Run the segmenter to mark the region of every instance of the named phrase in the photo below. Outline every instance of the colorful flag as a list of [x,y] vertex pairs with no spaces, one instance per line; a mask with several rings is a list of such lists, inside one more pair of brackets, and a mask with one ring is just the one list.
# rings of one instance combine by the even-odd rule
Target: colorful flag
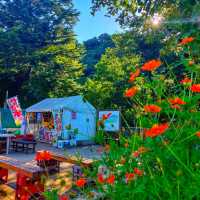
[[23,119],[23,115],[18,99],[16,95],[15,97],[14,97],[7,99],[7,103],[14,119],[16,125],[19,126],[22,124]]

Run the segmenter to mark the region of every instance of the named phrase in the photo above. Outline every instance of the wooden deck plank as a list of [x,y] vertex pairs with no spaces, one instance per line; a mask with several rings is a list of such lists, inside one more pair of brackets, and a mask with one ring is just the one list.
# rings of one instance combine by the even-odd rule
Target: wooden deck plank
[[91,159],[87,159],[79,160],[75,157],[69,157],[53,153],[51,153],[52,159],[53,159],[57,160],[61,162],[65,162],[73,164],[79,164],[84,167],[90,167],[94,162],[95,161]]

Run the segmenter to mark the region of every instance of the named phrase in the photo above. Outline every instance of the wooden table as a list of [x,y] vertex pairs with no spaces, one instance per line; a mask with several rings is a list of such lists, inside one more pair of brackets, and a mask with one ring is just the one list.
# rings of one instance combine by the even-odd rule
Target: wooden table
[[21,200],[22,198],[29,199],[36,199],[35,197],[36,193],[37,195],[39,194],[42,198],[45,187],[44,188],[44,183],[42,180],[42,175],[45,175],[44,170],[35,164],[21,162],[12,158],[9,158],[5,156],[0,156],[0,169],[3,173],[0,174],[0,178],[1,182],[2,183],[6,184],[9,186],[7,183],[8,179],[8,174],[9,170],[15,171],[17,176],[16,180],[15,195],[15,199],[17,200]]
[[10,138],[16,136],[13,134],[0,134],[0,138],[6,138],[6,154],[10,153],[9,152],[10,140]]
[[[29,149],[32,149],[33,154],[35,151],[35,147],[37,143],[36,141],[29,141],[21,139],[14,139],[16,140],[12,140],[13,144],[13,150],[17,152],[20,144],[21,146],[22,144],[22,151],[26,153],[28,153]],[[32,146],[32,148],[28,147],[31,146]]]
[[36,165],[34,165],[31,163],[26,163],[19,161],[15,159],[4,156],[0,156],[0,167],[3,168],[10,170],[15,171],[18,173],[24,174],[26,176],[30,178],[36,178],[40,176],[40,175],[44,173],[44,169]]

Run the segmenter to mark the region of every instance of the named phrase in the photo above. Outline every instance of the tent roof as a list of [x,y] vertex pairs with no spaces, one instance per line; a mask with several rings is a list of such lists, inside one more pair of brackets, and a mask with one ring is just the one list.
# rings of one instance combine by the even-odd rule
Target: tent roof
[[96,109],[87,101],[83,100],[83,97],[79,95],[80,96],[75,96],[60,98],[48,98],[41,101],[31,106],[26,109],[26,112],[49,112],[58,110],[63,109],[67,109],[76,112],[84,112],[95,113],[96,111]]

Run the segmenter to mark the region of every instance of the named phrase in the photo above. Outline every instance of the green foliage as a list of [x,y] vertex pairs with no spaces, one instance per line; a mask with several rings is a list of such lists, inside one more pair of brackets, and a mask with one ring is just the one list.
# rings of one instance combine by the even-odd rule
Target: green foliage
[[95,73],[95,68],[94,66],[96,65],[107,48],[111,48],[114,47],[114,44],[111,36],[105,33],[106,34],[102,34],[98,37],[95,37],[84,42],[85,52],[85,54],[82,60],[82,61],[86,68],[85,72],[86,76],[87,76],[91,75]]
[[[97,108],[114,108],[118,107],[122,105],[121,103],[123,98],[124,90],[127,84],[127,78],[128,80],[127,74],[135,69],[136,64],[140,59],[140,57],[131,52],[127,55],[125,51],[123,51],[118,43],[120,43],[123,41],[118,41],[115,38],[116,42],[115,43],[116,47],[107,49],[104,55],[102,55],[101,60],[97,63],[96,67],[96,71],[95,75],[86,81],[85,90],[87,100],[88,98]],[[124,48],[128,48],[127,44]]]
[[[74,8],[71,0],[62,1],[62,0],[57,1],[49,0],[42,1],[28,0],[9,0],[0,2],[0,76],[0,87],[1,95],[0,104],[3,104],[6,90],[9,90],[9,97],[17,94],[23,96],[22,99],[26,104],[30,104],[26,101],[32,97],[37,98],[26,94],[22,87],[26,81],[29,81],[29,77],[31,76],[33,71],[37,74],[41,74],[40,80],[48,75],[43,74],[44,66],[41,67],[38,59],[38,53],[41,49],[45,49],[52,45],[60,45],[67,44],[73,36],[72,29],[78,18],[79,13]],[[35,69],[39,66],[38,73]],[[41,84],[47,84],[44,80]],[[44,91],[40,91],[35,94],[42,93]]]
[[45,48],[38,52],[39,59],[38,64],[31,72],[29,81],[25,83],[24,88],[29,97],[33,100],[37,100],[48,97],[61,97],[71,95],[80,94],[81,89],[80,80],[83,73],[83,68],[80,62],[82,52],[82,48],[77,44],[75,40],[71,40],[63,44],[59,44],[51,45]]
[[58,190],[54,189],[53,189],[49,191],[45,191],[44,194],[44,196],[46,200],[58,200],[59,199],[58,196]]
[[[120,137],[120,145],[111,141],[109,150],[105,151],[101,159],[97,162],[93,171],[91,172],[89,177],[94,179],[97,184],[95,189],[102,194],[104,198],[112,200],[123,199],[139,199],[143,200],[150,199],[168,199],[172,200],[185,199],[200,199],[200,193],[199,189],[200,183],[199,179],[200,177],[200,159],[199,144],[200,136],[196,133],[200,131],[199,116],[199,101],[200,97],[199,93],[191,92],[191,84],[199,84],[199,72],[191,70],[187,72],[188,77],[192,77],[192,83],[182,84],[178,78],[170,69],[173,65],[173,63],[168,64],[164,63],[167,73],[164,75],[158,70],[150,72],[151,79],[143,74],[139,75],[143,80],[143,84],[139,84],[138,79],[131,83],[129,87],[134,85],[140,88],[137,94],[128,100],[135,108],[133,116],[138,115],[136,123],[140,127],[147,129],[151,128],[154,124],[169,123],[169,128],[165,131],[160,133],[155,136],[147,136],[145,130],[141,132],[143,138],[134,133],[128,138]],[[183,46],[177,45],[177,59],[173,62],[185,62],[183,56],[194,48],[199,41],[199,37],[190,44]],[[144,112],[144,105],[153,104],[159,105],[162,109],[159,113]],[[177,96],[187,103],[177,108],[173,108],[169,100]],[[134,178],[127,181],[126,176],[128,172],[134,174]],[[110,175],[114,175],[115,179],[111,184],[107,181]],[[199,64],[194,64],[191,68],[195,69]],[[103,181],[99,178],[99,174],[103,176]],[[188,59],[191,59],[194,55],[190,54]]]

